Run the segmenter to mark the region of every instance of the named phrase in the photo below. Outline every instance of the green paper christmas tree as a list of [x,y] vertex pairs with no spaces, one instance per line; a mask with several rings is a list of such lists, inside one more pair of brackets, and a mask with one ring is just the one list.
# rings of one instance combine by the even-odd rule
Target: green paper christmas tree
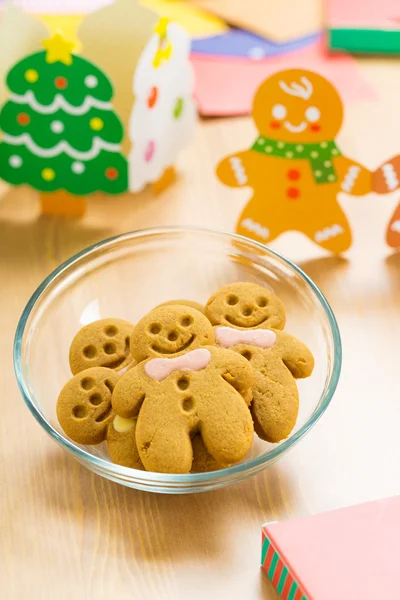
[[71,53],[73,45],[59,34],[43,42],[45,50],[29,55],[16,64],[9,72],[6,81],[11,94],[0,113],[1,142],[0,147],[0,177],[14,185],[26,183],[39,191],[48,193],[62,190],[78,196],[84,196],[95,191],[117,194],[126,191],[128,186],[127,162],[120,150],[120,143],[123,137],[123,127],[111,104],[113,90],[110,82],[103,72],[90,62]]

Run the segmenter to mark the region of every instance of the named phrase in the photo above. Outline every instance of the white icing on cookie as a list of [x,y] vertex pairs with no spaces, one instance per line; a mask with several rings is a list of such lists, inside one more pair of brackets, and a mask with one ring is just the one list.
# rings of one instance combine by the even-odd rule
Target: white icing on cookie
[[395,232],[399,232],[400,234],[400,220],[395,220],[391,225],[391,230]]
[[246,184],[248,180],[245,169],[242,162],[241,158],[239,157],[234,156],[229,159],[229,161],[235,177],[239,185],[244,185]]
[[341,185],[342,190],[349,193],[353,188],[360,172],[362,168],[356,165],[351,165],[353,166],[350,166],[344,178],[344,180]]
[[275,332],[265,329],[259,329],[239,330],[229,327],[222,326],[215,329],[215,337],[221,347],[225,348],[229,348],[238,344],[246,344],[256,346],[262,348],[270,348],[274,346],[277,338]]
[[251,232],[254,233],[265,240],[269,238],[270,232],[268,228],[254,221],[250,218],[246,218],[241,222],[241,226]]
[[314,238],[317,243],[320,243],[325,241],[333,237],[335,237],[343,233],[343,229],[340,225],[336,224],[329,227],[327,227],[321,230],[316,232]]
[[382,170],[385,180],[387,186],[389,190],[393,190],[397,188],[399,186],[399,182],[396,171],[391,163],[388,163],[382,166]]
[[211,359],[211,354],[209,350],[205,348],[201,348],[189,352],[181,356],[174,358],[158,358],[149,360],[144,367],[146,374],[151,378],[157,381],[162,381],[175,371],[199,371],[207,367]]

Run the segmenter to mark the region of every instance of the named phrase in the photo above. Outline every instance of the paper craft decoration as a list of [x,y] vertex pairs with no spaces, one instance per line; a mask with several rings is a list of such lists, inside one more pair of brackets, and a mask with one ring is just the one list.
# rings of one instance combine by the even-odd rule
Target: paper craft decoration
[[[382,166],[377,169],[373,175],[373,191],[379,194],[385,194],[400,189],[400,155],[398,155],[385,162]],[[387,244],[391,247],[396,248],[400,248],[400,203],[395,210],[387,226],[386,237]]]
[[374,0],[363,0],[363,2],[350,2],[346,0],[329,0],[327,4],[327,19],[330,47],[334,49],[345,50],[356,53],[365,53],[400,54],[400,5],[398,0],[383,0],[378,2]]
[[[156,26],[159,19],[155,13],[141,5],[135,0],[117,0],[111,4],[97,11],[87,15],[78,30],[78,35],[82,44],[82,55],[96,64],[106,73],[112,77],[115,92],[114,101],[115,108],[123,124],[125,132],[128,132],[129,122],[133,101],[132,81],[138,61]],[[126,136],[122,144],[123,151],[128,154],[131,148],[129,136]]]
[[184,28],[190,37],[195,38],[201,38],[220,34],[225,32],[229,29],[226,23],[215,15],[203,10],[187,0],[141,0],[142,4],[149,8],[161,17],[167,18]]
[[106,75],[92,63],[72,54],[73,46],[58,33],[43,42],[44,50],[30,55],[19,62],[11,69],[7,77],[7,84],[11,93],[10,98],[3,107],[0,114],[0,128],[3,132],[0,147],[0,176],[13,185],[27,183],[41,192],[42,209],[46,212],[49,205],[59,200],[42,193],[62,190],[74,194],[69,201],[70,208],[76,214],[84,214],[84,203],[82,196],[98,190],[113,194],[121,193],[127,189],[127,161],[120,151],[123,129],[111,103],[113,92],[111,84]]
[[262,566],[283,600],[399,600],[398,574],[398,560],[400,553],[399,518],[400,512],[400,497],[394,497],[308,517],[263,525],[262,531]]
[[140,190],[148,183],[171,177],[171,168],[180,150],[186,145],[193,133],[196,121],[196,109],[192,99],[193,89],[193,73],[189,60],[190,40],[182,28],[166,19],[161,19],[142,55],[135,71],[133,87],[136,100],[134,105],[129,127],[129,132],[133,147],[129,157],[130,189],[135,192]]
[[355,195],[362,195],[371,191],[372,175],[368,170],[342,153],[334,141],[343,121],[343,106],[339,94],[329,81],[320,75],[307,70],[295,69],[279,72],[271,76],[261,85],[254,98],[252,114],[259,135],[246,150],[237,152],[225,158],[217,167],[217,176],[225,184],[232,187],[251,187],[254,194],[239,218],[236,229],[238,233],[268,244],[285,231],[296,230],[302,232],[322,248],[335,253],[343,252],[350,247],[352,238],[349,223],[338,202],[338,193],[343,192]]
[[286,42],[297,38],[314,34],[322,29],[323,23],[321,0],[263,0],[190,0],[191,4],[200,7],[217,15],[228,23],[243,29],[247,29],[266,38],[276,42]]
[[259,60],[240,59],[235,57],[210,56],[197,54],[192,54],[192,63],[195,74],[195,95],[200,113],[205,116],[223,116],[247,114],[251,112],[252,101],[256,91],[266,77],[280,70],[287,68],[306,68],[323,74],[329,78],[335,86],[342,90],[344,100],[348,102],[355,101],[364,101],[376,98],[376,94],[372,87],[364,80],[355,59],[350,56],[336,54],[332,56],[327,54],[322,39],[318,37],[316,41],[294,52]]
[[[42,213],[82,216],[85,209],[85,196],[95,191],[116,195],[131,190],[137,191],[150,182],[154,193],[159,193],[175,179],[174,161],[193,130],[196,116],[192,99],[193,75],[189,60],[189,39],[182,29],[164,19],[158,20],[154,14],[135,0],[116,0],[113,4],[85,17],[80,28],[85,56],[77,56],[73,44],[58,32],[47,37],[41,46],[37,39],[37,31],[42,31],[42,26],[33,27],[34,36],[28,38],[31,49],[27,56],[19,56],[7,75],[8,92],[0,114],[0,178],[13,185],[28,184],[40,191]],[[18,27],[13,27],[11,38],[6,32],[5,37],[10,43],[19,36]],[[109,73],[118,85],[115,96]],[[129,154],[133,164],[129,170],[126,158]],[[18,10],[16,22],[26,16]],[[5,23],[11,22],[7,10]],[[0,55],[0,70],[5,56]],[[4,34],[0,28],[0,45]],[[129,172],[132,177],[132,186],[128,181]]]
[[192,40],[192,52],[202,54],[221,56],[247,58],[258,60],[271,56],[279,55],[305,47],[318,39],[318,34],[303,37],[282,43],[273,42],[253,33],[239,29],[231,29],[226,33],[210,37]]

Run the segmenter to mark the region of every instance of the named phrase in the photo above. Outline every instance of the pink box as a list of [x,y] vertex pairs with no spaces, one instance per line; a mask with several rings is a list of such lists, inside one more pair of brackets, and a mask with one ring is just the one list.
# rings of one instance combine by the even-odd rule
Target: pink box
[[400,600],[400,496],[368,503],[304,518],[266,524],[262,527],[262,566],[284,600]]

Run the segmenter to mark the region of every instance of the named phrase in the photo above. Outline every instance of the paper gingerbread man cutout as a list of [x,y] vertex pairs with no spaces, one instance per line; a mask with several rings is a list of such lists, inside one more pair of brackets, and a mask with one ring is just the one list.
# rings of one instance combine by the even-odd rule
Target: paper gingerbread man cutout
[[[374,173],[373,176],[373,191],[379,194],[384,194],[392,192],[400,188],[400,154],[384,162]],[[386,232],[386,241],[389,246],[395,248],[400,248],[400,203],[396,208],[392,216],[389,221]]]
[[338,202],[338,193],[344,192],[354,195],[362,195],[371,191],[372,175],[367,169],[341,153],[334,140],[340,129],[343,118],[343,105],[339,94],[329,81],[320,75],[303,69],[280,71],[264,81],[256,93],[253,105],[252,115],[259,134],[251,148],[228,156],[217,166],[217,176],[225,184],[232,187],[251,187],[254,193],[238,220],[236,232],[264,243],[269,243],[283,233],[290,230],[300,231],[326,250],[337,253],[347,250],[351,245],[352,237],[348,220]]

